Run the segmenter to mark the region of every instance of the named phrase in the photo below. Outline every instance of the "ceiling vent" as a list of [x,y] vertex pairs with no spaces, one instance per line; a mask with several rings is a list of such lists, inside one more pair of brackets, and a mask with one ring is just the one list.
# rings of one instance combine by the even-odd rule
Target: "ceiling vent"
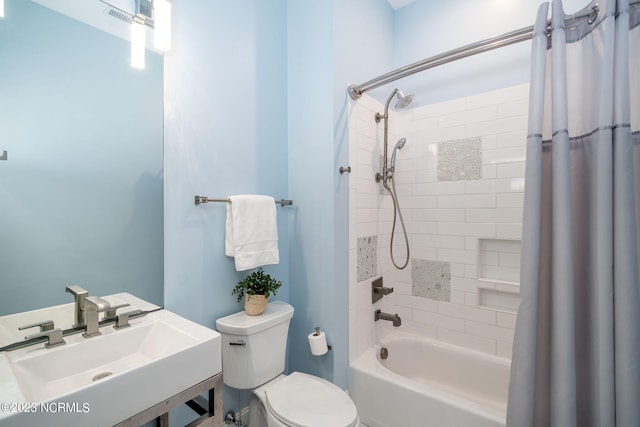
[[105,10],[106,13],[111,16],[118,19],[123,21],[129,24],[131,24],[133,20],[131,16],[132,15],[127,14],[115,9],[111,8],[107,9],[109,10]]

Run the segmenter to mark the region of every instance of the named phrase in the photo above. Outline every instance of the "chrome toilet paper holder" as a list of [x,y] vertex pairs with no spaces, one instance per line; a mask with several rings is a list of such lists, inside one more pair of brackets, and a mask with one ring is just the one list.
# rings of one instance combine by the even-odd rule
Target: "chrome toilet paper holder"
[[[315,336],[319,336],[320,334],[320,328],[321,327],[317,326],[313,329],[315,330],[314,335]],[[328,350],[332,350],[332,346],[331,345],[327,343],[327,348]]]

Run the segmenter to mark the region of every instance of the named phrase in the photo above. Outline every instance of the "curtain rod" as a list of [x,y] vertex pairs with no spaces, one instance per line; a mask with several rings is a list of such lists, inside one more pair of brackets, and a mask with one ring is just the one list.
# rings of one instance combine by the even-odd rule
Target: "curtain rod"
[[[353,100],[359,99],[363,93],[370,90],[423,71],[451,62],[481,53],[532,39],[533,37],[534,25],[477,42],[439,54],[408,65],[379,76],[359,85],[351,85],[348,89],[349,94]],[[596,21],[599,11],[599,7],[595,4],[591,9],[579,15],[572,15],[564,20],[568,23],[587,18],[590,24]],[[630,1],[630,5],[640,4],[640,0]],[[547,30],[550,31],[550,25]]]

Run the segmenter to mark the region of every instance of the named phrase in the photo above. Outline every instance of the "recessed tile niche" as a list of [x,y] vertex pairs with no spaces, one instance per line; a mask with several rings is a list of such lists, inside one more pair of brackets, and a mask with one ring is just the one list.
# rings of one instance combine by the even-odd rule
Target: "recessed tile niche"
[[520,266],[521,240],[479,239],[479,252],[478,279],[496,282],[505,282],[511,284],[519,284],[520,278]]
[[478,288],[478,307],[493,309],[512,313],[516,313],[520,300],[520,294],[513,292],[508,292],[494,289]]

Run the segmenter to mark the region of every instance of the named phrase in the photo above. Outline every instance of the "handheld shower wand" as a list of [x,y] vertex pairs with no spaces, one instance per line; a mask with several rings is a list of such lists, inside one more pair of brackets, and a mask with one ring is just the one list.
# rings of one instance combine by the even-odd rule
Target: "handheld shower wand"
[[395,169],[395,165],[396,157],[397,150],[401,150],[404,146],[406,142],[406,138],[401,138],[396,144],[393,150],[390,163],[390,169],[392,173]]
[[[410,257],[410,251],[408,237],[402,213],[400,209],[394,177],[396,155],[397,151],[403,148],[406,142],[406,138],[401,138],[396,144],[393,151],[390,164],[387,173],[388,174],[387,181],[382,183],[384,187],[390,193],[394,205],[393,220],[390,241],[390,255],[392,263],[397,269],[403,269],[408,265]],[[399,217],[404,237],[406,250],[406,257],[405,262],[401,265],[397,264],[394,257],[394,241],[396,222],[397,217]],[[389,186],[389,180],[391,183],[391,189]]]

